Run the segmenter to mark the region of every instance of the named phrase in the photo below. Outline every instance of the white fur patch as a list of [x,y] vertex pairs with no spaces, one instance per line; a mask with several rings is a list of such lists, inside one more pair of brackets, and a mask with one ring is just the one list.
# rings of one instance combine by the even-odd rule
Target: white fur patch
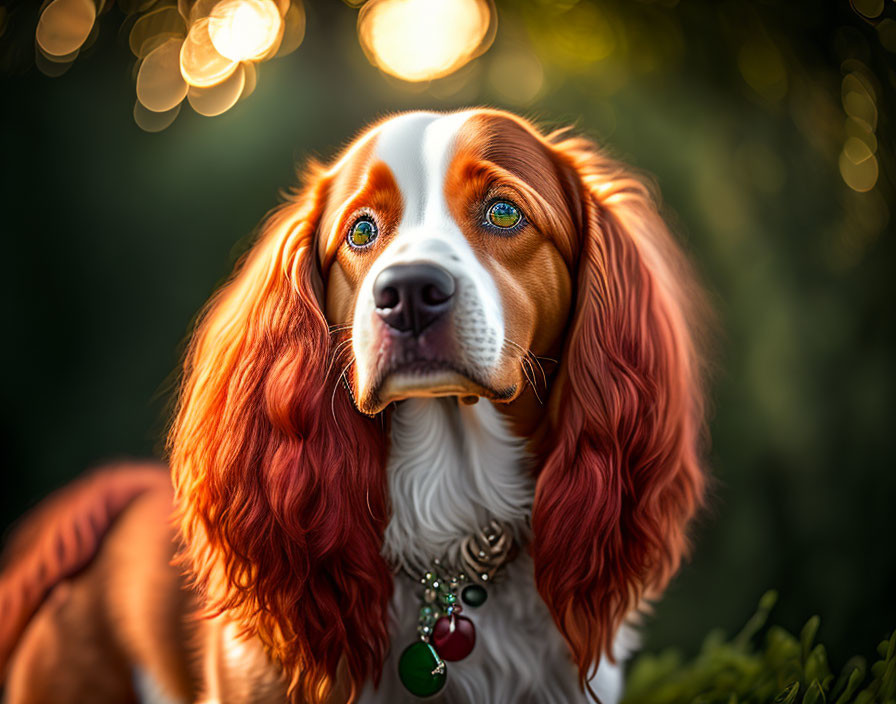
[[387,474],[393,514],[385,535],[385,555],[390,562],[416,572],[425,570],[436,556],[456,559],[461,540],[494,517],[511,525],[518,539],[525,540],[534,489],[534,485],[522,441],[511,434],[497,410],[486,400],[471,406],[459,405],[456,399],[413,398],[397,404],[391,420],[391,445]]
[[402,195],[404,207],[401,221],[390,243],[379,255],[362,282],[354,311],[353,344],[359,385],[363,388],[374,371],[365,362],[373,357],[367,353],[373,341],[377,320],[373,292],[374,281],[381,271],[390,265],[402,263],[431,263],[441,266],[453,275],[457,284],[453,309],[454,333],[462,363],[480,372],[486,379],[499,362],[504,344],[504,320],[500,294],[491,276],[481,263],[449,210],[444,191],[446,173],[453,156],[457,133],[473,113],[462,112],[445,115],[422,112],[402,114],[383,124],[377,132],[375,156],[389,167]]
[[[433,557],[456,556],[461,540],[492,517],[508,522],[521,538],[526,535],[534,488],[529,461],[520,440],[513,435],[492,403],[481,401],[474,406],[460,406],[455,399],[417,399],[397,403],[393,416],[388,478],[393,514],[386,531],[384,553],[393,564],[409,566],[413,574],[426,568]],[[533,564],[524,551],[506,569],[505,577],[490,588],[487,602],[480,608],[466,608],[464,612],[476,625],[477,643],[471,655],[459,662],[448,663],[448,680],[436,702],[497,702],[541,704],[590,701],[578,687],[578,678],[565,644],[535,588]],[[420,606],[419,585],[403,572],[396,575],[390,622],[391,645],[378,691],[367,685],[359,701],[365,704],[419,701],[403,688],[396,669],[402,650],[416,640],[417,615]],[[622,695],[622,669],[603,661],[591,684],[604,704],[616,704]],[[624,630],[617,639],[617,657],[624,660],[623,640],[631,637]]]

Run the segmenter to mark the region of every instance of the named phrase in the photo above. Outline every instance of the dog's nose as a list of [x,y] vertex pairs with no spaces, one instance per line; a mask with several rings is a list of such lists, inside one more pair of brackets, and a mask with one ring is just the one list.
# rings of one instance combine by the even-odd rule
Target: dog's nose
[[412,332],[415,337],[450,309],[456,286],[455,278],[441,266],[423,263],[393,265],[384,269],[374,280],[373,292],[377,313],[388,326],[400,332]]

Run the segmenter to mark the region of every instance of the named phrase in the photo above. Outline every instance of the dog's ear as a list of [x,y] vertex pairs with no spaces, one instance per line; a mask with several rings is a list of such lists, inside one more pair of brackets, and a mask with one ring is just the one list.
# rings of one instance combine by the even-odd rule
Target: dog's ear
[[168,442],[183,542],[181,557],[213,612],[226,614],[248,633],[259,637],[284,667],[295,695],[311,703],[325,699],[343,657],[355,686],[370,677],[377,681],[387,643],[386,615],[392,587],[391,573],[380,554],[388,509],[384,477],[385,437],[379,421],[358,414],[340,381],[341,366],[336,362],[330,332],[319,302],[321,286],[314,239],[328,189],[327,176],[312,174],[308,188],[268,216],[257,242],[202,315],[188,351],[180,400]]
[[664,588],[687,550],[686,526],[703,500],[705,482],[698,450],[703,428],[703,395],[697,342],[699,293],[645,186],[582,139],[569,138],[552,144],[581,225],[574,310],[561,364],[549,404],[551,438],[537,482],[533,514],[533,553],[537,586],[571,648],[583,684],[590,679],[602,654],[613,660],[612,643],[617,630],[632,609]]

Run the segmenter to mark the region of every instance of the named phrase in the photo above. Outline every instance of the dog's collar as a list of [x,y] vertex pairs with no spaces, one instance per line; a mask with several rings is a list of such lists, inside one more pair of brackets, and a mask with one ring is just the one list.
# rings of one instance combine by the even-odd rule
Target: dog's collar
[[486,587],[500,580],[504,567],[518,554],[518,547],[509,525],[493,519],[478,531],[464,539],[459,553],[457,569],[451,569],[439,559],[433,559],[432,566],[421,575],[414,575],[405,567],[405,572],[422,586],[417,631],[419,639],[405,649],[399,659],[399,675],[402,682],[411,693],[419,697],[430,697],[444,688],[447,675],[446,661],[461,660],[471,653],[475,643],[475,628],[471,620],[460,614],[464,605],[474,608],[482,607],[488,596]]
[[[477,584],[482,587],[490,585],[503,574],[503,568],[518,556],[519,548],[513,528],[508,523],[493,519],[477,531],[462,540],[456,558],[439,557],[432,560],[430,564],[436,572],[452,574],[461,578],[460,582]],[[414,565],[405,563],[400,568],[407,576],[416,581],[425,570],[416,570]]]

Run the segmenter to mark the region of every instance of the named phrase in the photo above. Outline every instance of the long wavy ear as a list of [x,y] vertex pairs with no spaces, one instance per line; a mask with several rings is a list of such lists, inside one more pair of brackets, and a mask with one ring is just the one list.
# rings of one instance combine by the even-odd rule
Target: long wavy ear
[[326,195],[327,179],[318,169],[306,190],[269,215],[258,241],[203,313],[188,351],[179,405],[168,441],[184,547],[180,556],[214,613],[225,613],[249,634],[260,637],[273,657],[282,662],[294,695],[312,703],[325,699],[332,686],[343,658],[356,688],[369,676],[377,681],[387,643],[386,614],[392,587],[391,573],[380,554],[387,512],[384,476],[385,438],[378,421],[359,414],[339,381],[340,371],[327,322],[319,304],[321,284],[315,252],[315,232]]
[[576,301],[564,355],[550,402],[551,445],[538,477],[533,514],[533,553],[537,586],[571,648],[583,685],[592,675],[602,654],[613,660],[612,642],[623,620],[646,598],[658,595],[676,570],[687,548],[686,525],[703,501],[705,479],[697,454],[704,421],[700,362],[696,341],[699,293],[646,188],[585,140],[569,138],[552,144],[574,190],[569,201],[582,204]]

